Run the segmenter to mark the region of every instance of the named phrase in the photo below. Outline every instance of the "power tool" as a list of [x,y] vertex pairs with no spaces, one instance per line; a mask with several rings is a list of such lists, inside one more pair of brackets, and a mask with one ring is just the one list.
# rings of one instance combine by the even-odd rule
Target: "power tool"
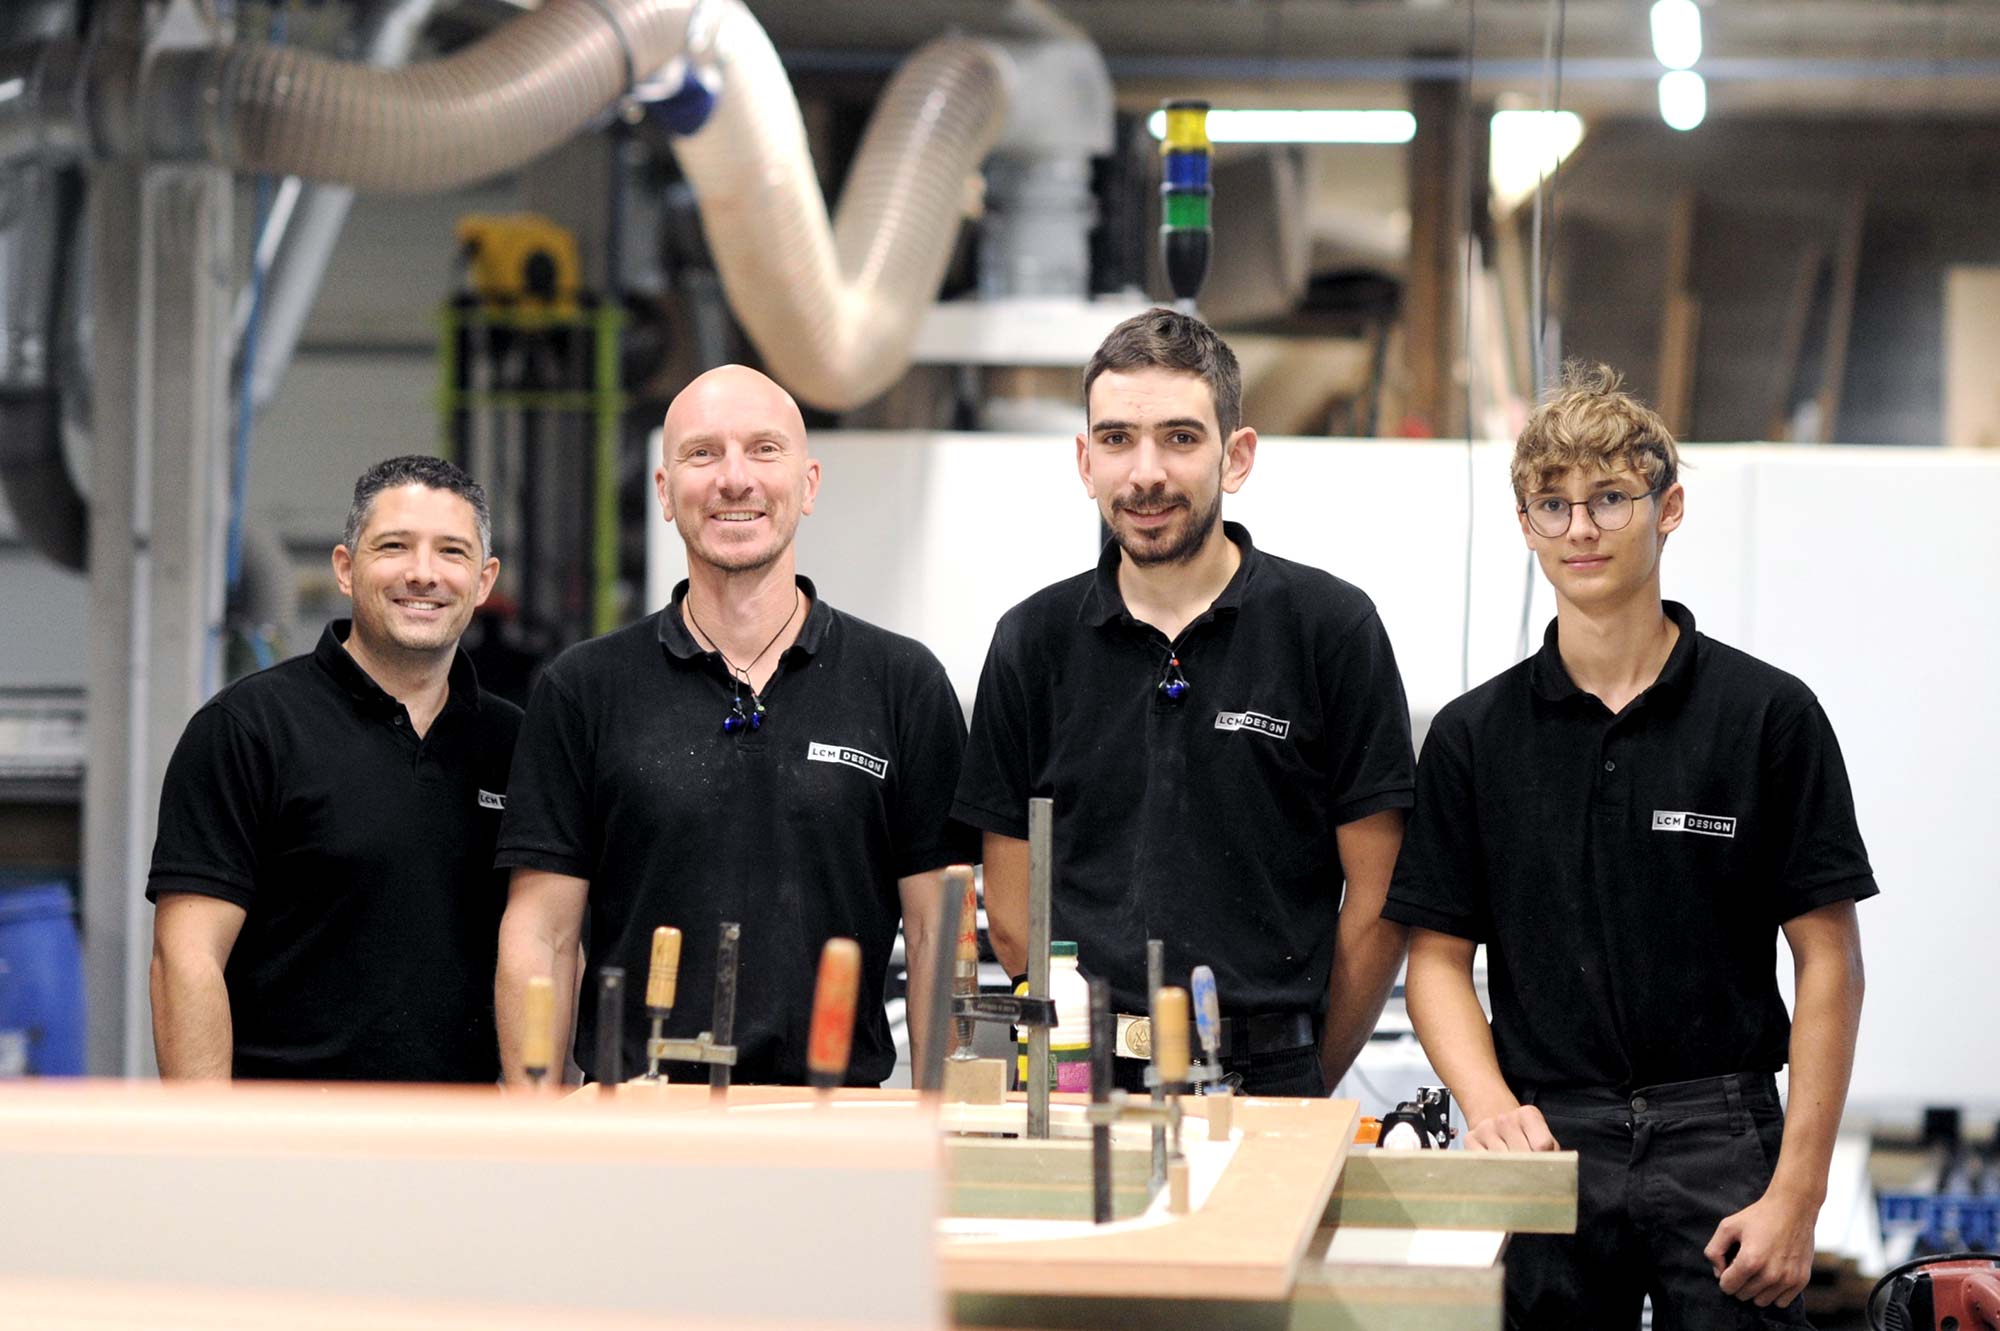
[[1916,1258],[1892,1269],[1873,1287],[1866,1306],[1870,1331],[2000,1331],[2000,1252],[1957,1252]]

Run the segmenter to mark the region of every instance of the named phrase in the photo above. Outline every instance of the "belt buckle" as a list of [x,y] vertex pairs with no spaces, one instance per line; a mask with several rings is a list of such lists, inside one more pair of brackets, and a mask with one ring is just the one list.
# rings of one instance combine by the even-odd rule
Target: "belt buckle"
[[1152,1057],[1152,1031],[1149,1017],[1136,1015],[1118,1014],[1116,1018],[1116,1034],[1114,1044],[1114,1052],[1117,1057],[1150,1061]]

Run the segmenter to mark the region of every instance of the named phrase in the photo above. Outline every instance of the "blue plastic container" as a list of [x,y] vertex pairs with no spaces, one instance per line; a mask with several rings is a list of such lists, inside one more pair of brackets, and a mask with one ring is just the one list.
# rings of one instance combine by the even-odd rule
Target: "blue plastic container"
[[55,883],[0,889],[0,1075],[83,1075],[85,1068],[84,986],[72,895],[66,885]]

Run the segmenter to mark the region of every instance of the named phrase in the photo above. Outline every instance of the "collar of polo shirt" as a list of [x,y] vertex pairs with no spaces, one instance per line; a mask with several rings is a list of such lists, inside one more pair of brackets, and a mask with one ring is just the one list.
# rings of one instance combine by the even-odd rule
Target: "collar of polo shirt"
[[[1641,696],[1677,697],[1685,694],[1693,679],[1696,653],[1696,621],[1690,610],[1678,602],[1662,601],[1663,612],[1679,628],[1679,636],[1656,680]],[[1542,649],[1531,659],[1530,678],[1535,694],[1546,701],[1557,702],[1585,696],[1572,679],[1562,661],[1558,645],[1558,622],[1552,619],[1547,628]]]
[[[1091,593],[1083,599],[1079,609],[1079,620],[1094,626],[1105,625],[1128,614],[1118,583],[1121,549],[1115,540],[1106,540],[1095,572]],[[1241,557],[1238,567],[1223,590],[1210,605],[1211,611],[1240,609],[1247,585],[1260,559],[1247,529],[1240,524],[1223,521],[1224,535],[1238,546]]]

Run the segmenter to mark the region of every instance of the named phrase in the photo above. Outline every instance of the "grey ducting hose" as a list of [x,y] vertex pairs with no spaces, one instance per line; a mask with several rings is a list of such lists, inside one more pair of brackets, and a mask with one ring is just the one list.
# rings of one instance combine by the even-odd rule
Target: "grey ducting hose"
[[469,184],[520,165],[569,139],[627,89],[628,71],[643,76],[679,54],[685,32],[689,0],[550,0],[451,56],[399,69],[374,68],[287,47],[243,43],[218,50],[162,53],[145,78],[144,151],[154,159],[204,159],[236,169],[338,181],[377,192],[433,192]]
[[703,227],[734,313],[776,377],[807,402],[827,410],[850,409],[878,395],[904,374],[918,321],[936,294],[956,236],[967,183],[1004,125],[1013,75],[1006,52],[989,43],[952,37],[934,41],[912,54],[884,90],[858,151],[830,233],[795,97],[769,39],[739,3],[730,3],[718,30],[716,52],[725,86],[708,126],[675,144],[677,156],[699,199]]

